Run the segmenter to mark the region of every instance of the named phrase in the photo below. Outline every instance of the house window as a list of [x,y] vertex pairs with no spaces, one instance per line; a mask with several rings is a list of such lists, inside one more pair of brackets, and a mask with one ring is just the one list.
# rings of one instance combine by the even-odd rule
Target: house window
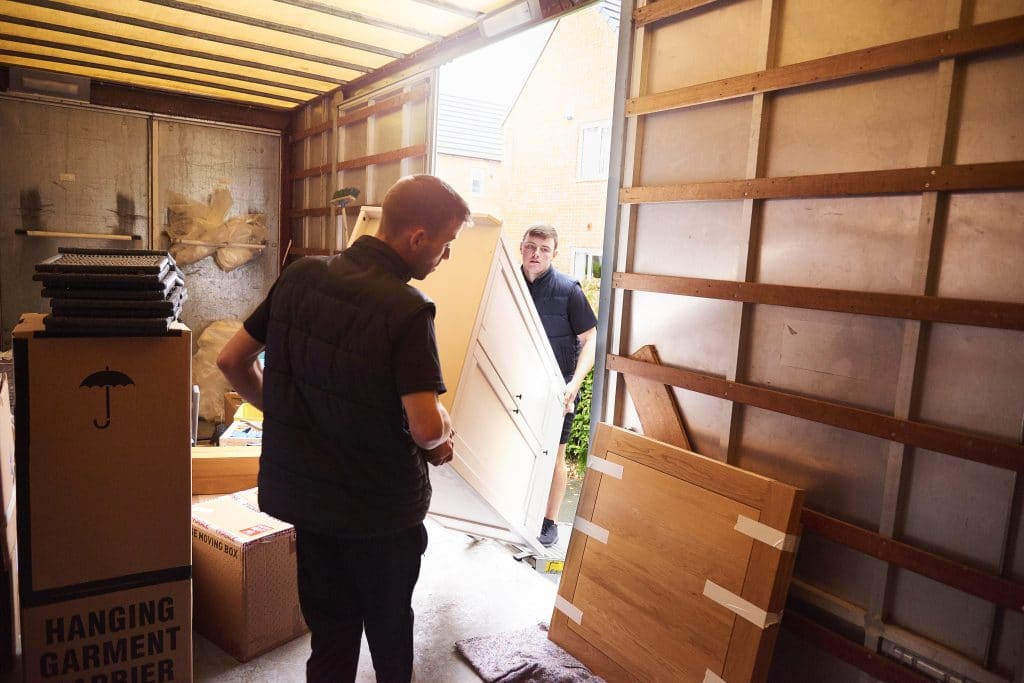
[[590,181],[607,179],[609,171],[610,143],[611,129],[610,120],[581,126],[579,136],[579,143],[577,181]]
[[600,279],[601,275],[601,252],[595,249],[577,248],[571,249],[571,271],[573,276],[581,281],[589,279]]
[[482,196],[484,192],[485,170],[478,168],[474,168],[470,170],[470,195],[477,197]]

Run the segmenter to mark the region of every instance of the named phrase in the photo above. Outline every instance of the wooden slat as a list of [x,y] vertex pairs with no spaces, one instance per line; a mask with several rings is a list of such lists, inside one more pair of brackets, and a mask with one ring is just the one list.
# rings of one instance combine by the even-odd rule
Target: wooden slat
[[1024,330],[1024,304],[1020,303],[897,294],[717,280],[713,279],[627,273],[614,273],[613,286],[620,289],[662,293],[741,302],[897,318],[1018,330]]
[[910,194],[939,191],[970,191],[1015,189],[1024,187],[1024,160],[979,164],[935,166],[900,169],[714,181],[662,186],[641,186],[620,188],[619,201],[623,204],[722,200],[857,196],[889,194]]
[[290,214],[294,217],[327,216],[328,216],[332,213],[330,207],[315,207],[317,208],[293,209]]
[[320,248],[295,247],[294,246],[290,248],[289,253],[296,256],[329,256],[340,252],[338,252]]
[[426,144],[420,144],[372,155],[366,156],[338,162],[337,166],[337,170],[347,170],[357,168],[361,168],[372,165],[398,161],[404,158],[422,156],[426,154],[427,148]]
[[635,374],[693,391],[808,420],[903,443],[1018,472],[1024,471],[1024,445],[915,421],[898,419],[885,414],[726,380],[699,373],[641,362],[622,356],[608,355],[607,369],[618,372]]
[[790,610],[784,616],[782,625],[805,641],[886,683],[934,683],[933,679],[919,673],[844,637],[810,619]]
[[332,172],[331,163],[322,165],[302,170],[291,176],[291,180],[295,180],[310,177],[327,175]]
[[657,0],[634,10],[633,15],[634,26],[639,27],[659,20],[677,16],[689,11],[719,1],[717,0]]
[[1018,612],[1024,610],[1024,584],[1005,579],[989,572],[956,562],[941,556],[811,510],[804,509],[801,520],[805,531],[814,534],[947,585]]
[[327,131],[331,129],[331,121],[328,120],[315,126],[296,132],[292,137],[292,143],[296,143],[314,135]]
[[337,123],[338,127],[346,126],[366,119],[371,116],[386,113],[400,109],[404,104],[422,101],[429,96],[430,90],[428,85],[422,85],[408,91],[403,92],[366,107],[341,116]]
[[1024,43],[1024,15],[961,29],[934,34],[760,71],[654,94],[644,95],[630,99],[626,105],[626,116],[634,116],[779,90],[931,62],[946,58],[985,51]]
[[[689,450],[693,450],[687,435],[680,411],[671,389],[664,384],[633,375],[624,375],[626,386],[632,400],[645,435],[654,439]],[[661,364],[655,346],[647,345],[631,354],[631,358],[655,364]]]

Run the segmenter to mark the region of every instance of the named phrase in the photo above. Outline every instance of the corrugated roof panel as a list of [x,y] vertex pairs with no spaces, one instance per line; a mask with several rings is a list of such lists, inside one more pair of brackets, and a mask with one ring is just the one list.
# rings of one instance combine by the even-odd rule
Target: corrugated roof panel
[[[106,35],[115,40],[120,37],[156,46],[163,45],[195,55],[214,57],[223,56],[256,64],[269,64],[312,75],[328,76],[344,82],[360,76],[363,72],[332,66],[324,63],[267,53],[255,48],[241,47],[190,36],[123,24],[112,20],[66,14],[54,9],[33,7],[16,2],[7,2],[0,5],[0,16],[9,17],[11,21],[41,22],[52,28],[67,26],[75,31],[80,30],[88,31],[94,35]],[[73,44],[77,37],[76,33],[68,31],[69,41]]]
[[365,83],[370,73],[377,81],[416,63],[446,40],[457,47],[466,43],[478,18],[521,0],[246,0],[0,0],[0,66],[11,65],[77,75],[104,81],[288,108],[355,81]]
[[307,100],[308,93],[292,89],[279,85],[261,85],[256,91],[243,80],[234,77],[186,72],[175,66],[145,65],[145,72],[138,68],[139,64],[126,57],[113,57],[90,54],[90,64],[80,63],[81,53],[72,50],[23,44],[8,40],[0,35],[0,55],[44,60],[53,64],[50,68],[73,64],[122,73],[128,76],[144,76],[150,74],[156,77],[165,77],[204,86],[217,87],[244,94],[274,96],[297,104]]
[[53,63],[38,59],[29,59],[17,57],[3,57],[6,64],[34,69],[55,71],[92,78],[167,91],[191,94],[245,102],[252,102],[271,107],[289,109],[295,106],[294,102],[276,99],[264,96],[246,95],[212,87],[189,84],[176,80],[125,74],[108,70]]
[[[399,55],[382,55],[358,46],[374,47],[366,43],[340,38],[338,44],[290,35],[264,28],[255,27],[224,19],[193,13],[180,9],[133,0],[62,0],[61,4],[69,11],[83,11],[96,16],[120,16],[123,23],[150,28],[162,27],[162,30],[181,32],[211,40],[217,40],[240,46],[305,57],[315,62],[318,56],[326,63],[369,71],[383,65]],[[343,40],[350,44],[339,44]]]
[[[123,40],[105,39],[80,35],[71,36],[58,30],[29,27],[0,20],[0,32],[9,40],[45,46],[61,45],[73,50],[96,51],[120,55],[144,64],[147,60],[158,63],[176,64],[181,67],[207,71],[220,74],[229,74],[252,83],[257,83],[265,79],[267,83],[306,90],[315,93],[327,92],[337,85],[335,81],[321,80],[277,71],[269,75],[265,65],[247,65],[177,53],[169,53],[165,50],[128,44]],[[73,44],[68,42],[71,38],[75,39]]]

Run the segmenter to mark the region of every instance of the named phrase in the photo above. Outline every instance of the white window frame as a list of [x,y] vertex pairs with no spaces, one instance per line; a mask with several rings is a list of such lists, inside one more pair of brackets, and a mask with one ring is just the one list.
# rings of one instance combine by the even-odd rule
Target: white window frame
[[611,137],[611,120],[605,120],[581,125],[578,135],[577,182],[581,182],[607,180],[609,173],[610,145]]
[[[572,247],[570,250],[570,269],[572,277],[582,280],[597,279],[592,276],[593,266],[593,258],[597,257],[602,260],[602,266],[603,268],[602,250],[594,248]],[[577,268],[577,257],[583,257],[584,268],[582,273]]]

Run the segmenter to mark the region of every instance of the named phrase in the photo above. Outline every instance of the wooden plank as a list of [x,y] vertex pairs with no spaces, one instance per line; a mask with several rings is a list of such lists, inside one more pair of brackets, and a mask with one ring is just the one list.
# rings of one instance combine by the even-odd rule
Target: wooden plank
[[[740,226],[739,247],[736,257],[735,280],[755,281],[759,255],[760,232],[763,210],[763,201],[748,198],[743,200]],[[770,99],[760,92],[752,97],[745,178],[760,178],[765,176],[768,152]],[[742,380],[740,374],[750,353],[752,306],[744,304],[738,307],[730,307],[731,325],[735,331],[729,341],[725,378],[732,381]],[[773,66],[776,58],[782,0],[762,0],[757,53],[759,60],[757,66],[763,69]],[[728,417],[719,435],[720,452],[726,462],[736,463],[743,413],[743,407],[733,403],[728,406]]]
[[332,213],[330,207],[316,207],[318,208],[297,209],[293,209],[290,214],[291,216],[296,217],[323,216],[328,216]]
[[420,144],[389,151],[343,161],[337,163],[337,170],[345,170],[365,167],[373,165],[397,161],[407,157],[424,156],[428,150],[426,144]]
[[1024,186],[1024,161],[975,164],[931,166],[899,169],[714,181],[662,186],[641,186],[620,188],[619,198],[622,204],[811,197],[830,197],[899,194],[911,194],[940,191],[968,191],[1018,189]]
[[[625,383],[631,397],[645,435],[653,439],[684,448],[693,451],[686,433],[681,413],[671,388],[661,383],[633,375],[624,375]],[[629,357],[654,364],[661,364],[654,345],[643,346]]]
[[[934,294],[941,258],[941,252],[948,199],[945,195],[930,191],[922,194],[919,211],[910,293],[925,295]],[[948,164],[953,158],[958,120],[954,104],[963,94],[954,94],[962,80],[963,68],[955,58],[939,61],[936,71],[933,113],[926,163],[932,165]],[[893,405],[893,416],[906,419],[911,416],[912,402],[919,389],[923,363],[925,326],[921,321],[908,321],[904,326],[899,368]],[[904,473],[905,465],[912,456],[913,449],[907,445],[894,442],[889,444],[878,526],[879,535],[895,537],[907,496]],[[863,645],[876,650],[881,644],[880,625],[891,611],[893,566],[884,562],[875,567],[870,596],[867,607],[868,620]],[[944,28],[953,29],[970,25],[973,7],[971,2],[959,0],[945,4]]]
[[634,27],[640,27],[653,22],[668,18],[677,16],[692,10],[719,1],[717,0],[658,0],[633,10]]
[[810,619],[790,610],[784,617],[782,625],[805,641],[886,683],[934,683],[933,679],[904,666],[889,658],[866,648],[850,640]]
[[223,494],[236,492],[256,486],[259,467],[260,448],[248,446],[226,446],[222,447],[192,447],[192,494]]
[[613,286],[617,288],[751,303],[897,318],[1018,330],[1024,330],[1024,304],[1019,303],[898,294],[718,280],[677,276],[652,275],[616,272],[613,276]]
[[626,116],[635,116],[763,93],[932,62],[942,59],[992,50],[1024,43],[1024,15],[960,29],[943,32],[774,68],[630,99],[626,106]]
[[332,125],[330,121],[326,121],[314,126],[294,133],[292,137],[292,144],[297,143],[307,138],[317,134],[325,132],[330,130]]
[[346,126],[364,120],[372,116],[399,110],[407,103],[414,103],[424,100],[429,96],[430,90],[429,85],[422,85],[382,100],[374,104],[340,116],[337,123],[337,127]]
[[976,568],[956,562],[941,556],[811,510],[805,509],[802,514],[804,530],[869,555],[1018,612],[1024,610],[1024,584],[1016,582]]
[[324,164],[318,166],[302,170],[291,176],[291,180],[296,180],[310,177],[327,175],[332,172],[331,164]]
[[915,421],[899,419],[885,414],[740,383],[690,371],[645,363],[621,356],[609,355],[606,362],[609,370],[640,375],[675,386],[779,413],[899,442],[1014,471],[1024,471],[1024,445]]

